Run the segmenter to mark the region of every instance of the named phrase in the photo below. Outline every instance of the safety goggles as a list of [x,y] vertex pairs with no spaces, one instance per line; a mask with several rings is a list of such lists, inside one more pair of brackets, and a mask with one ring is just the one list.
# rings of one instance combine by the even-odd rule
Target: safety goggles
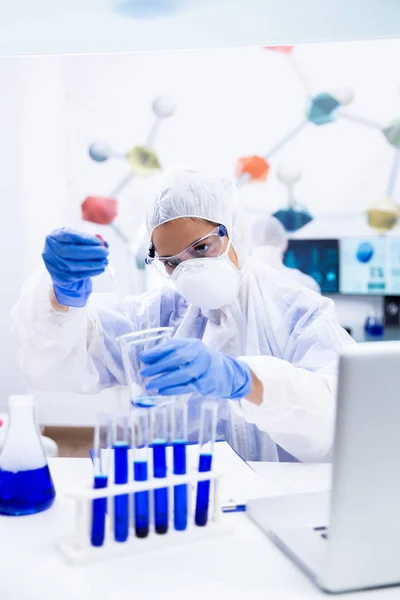
[[219,225],[212,230],[207,234],[198,240],[194,242],[181,252],[173,256],[158,256],[153,245],[150,247],[148,255],[145,260],[146,264],[154,266],[163,276],[170,276],[179,264],[185,261],[200,258],[215,258],[221,255],[223,248],[223,239],[227,234],[227,228],[223,225]]

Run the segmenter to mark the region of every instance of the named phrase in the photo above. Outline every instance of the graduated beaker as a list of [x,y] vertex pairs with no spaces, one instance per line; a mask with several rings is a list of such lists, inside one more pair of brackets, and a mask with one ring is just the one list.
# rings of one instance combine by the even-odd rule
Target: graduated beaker
[[151,395],[146,389],[146,384],[153,378],[143,378],[140,373],[141,369],[145,366],[140,362],[140,353],[153,348],[164,343],[172,338],[173,331],[173,327],[159,327],[140,331],[124,335],[117,338],[120,344],[124,369],[129,390],[131,404],[135,406],[146,407],[158,406],[170,403],[176,398],[157,395]]
[[25,515],[40,512],[47,509],[54,503],[55,491],[40,436],[40,432],[36,422],[33,397],[28,395],[11,395],[8,402],[10,420],[7,435],[0,458],[0,514],[11,515]]

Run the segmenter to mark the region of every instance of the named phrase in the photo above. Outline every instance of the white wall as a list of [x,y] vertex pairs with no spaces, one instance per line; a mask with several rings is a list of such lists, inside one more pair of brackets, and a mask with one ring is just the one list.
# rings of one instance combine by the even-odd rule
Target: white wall
[[[238,156],[265,152],[301,119],[305,101],[303,90],[282,56],[262,49],[225,50],[116,55],[7,59],[0,59],[0,117],[2,136],[0,151],[2,170],[0,186],[5,216],[0,224],[1,257],[3,280],[0,312],[3,337],[1,349],[0,410],[10,392],[24,390],[24,385],[16,367],[8,316],[23,281],[41,262],[40,255],[46,233],[53,228],[64,224],[98,230],[80,221],[80,202],[89,193],[107,194],[129,169],[123,161],[111,161],[102,165],[93,163],[87,156],[87,145],[96,140],[105,140],[118,150],[124,151],[144,141],[152,122],[150,103],[155,96],[163,93],[176,97],[177,115],[163,123],[156,148],[162,164],[186,163],[232,176]],[[284,203],[285,194],[276,177],[276,169],[282,163],[295,163],[305,172],[296,194],[314,214],[327,215],[338,210],[344,214],[360,213],[384,194],[392,153],[380,134],[346,122],[319,128],[312,126],[273,159],[271,174],[267,183],[248,186],[240,194],[240,202],[246,210],[274,211]],[[298,47],[298,59],[317,89],[332,89],[346,83],[355,89],[356,96],[351,111],[384,122],[400,114],[398,63],[400,55],[400,43],[395,41],[360,44]],[[116,404],[116,394],[105,394],[99,398],[40,394],[43,421],[90,423],[97,408]],[[134,181],[121,197],[121,224],[134,236],[141,221],[139,214],[154,189],[155,179]],[[340,299],[337,304],[343,325],[362,324],[365,316],[376,308],[377,299]],[[132,288],[127,261],[123,261],[123,249],[112,233],[107,233],[121,278],[128,289]],[[106,289],[109,282],[104,278],[95,285]]]

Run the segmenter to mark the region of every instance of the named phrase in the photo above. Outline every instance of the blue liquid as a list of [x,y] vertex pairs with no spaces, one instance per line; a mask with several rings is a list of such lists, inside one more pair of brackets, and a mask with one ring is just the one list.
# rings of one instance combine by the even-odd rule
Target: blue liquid
[[[114,497],[114,532],[115,540],[119,542],[124,542],[127,540],[129,532],[129,494],[125,494]],[[115,484],[123,484],[128,482],[128,444],[123,443],[114,445],[115,467]]]
[[48,465],[38,469],[13,472],[7,471],[0,469],[0,514],[12,516],[18,516],[32,514],[43,511],[51,507],[55,498],[55,491]]
[[[146,537],[149,532],[149,491],[143,491],[134,493],[134,518],[135,532],[137,537],[142,538]],[[135,481],[147,481],[148,477],[148,466],[146,461],[134,461],[134,477]]]
[[[187,484],[183,484],[174,486],[174,526],[175,530],[182,531],[187,528],[188,500],[187,489]],[[176,440],[173,445],[173,473],[179,475],[186,474],[186,442],[182,440]]]
[[[94,499],[92,503],[92,519],[91,540],[92,546],[102,546],[105,538],[105,525],[107,509],[107,498]],[[106,475],[97,475],[94,480],[94,489],[102,489],[107,487],[108,479]]]
[[[208,516],[208,510],[210,491],[210,481],[202,481],[197,483],[197,492],[195,514],[195,524],[198,526],[204,526],[207,524]],[[212,454],[201,454],[199,458],[199,465],[198,472],[206,472],[211,470],[212,458]]]
[[132,406],[140,407],[145,408],[150,408],[158,405],[156,396],[140,396],[131,401]]
[[[155,524],[155,529],[157,533],[162,534],[166,533],[168,530],[168,488],[161,488],[154,490],[154,502]],[[167,473],[166,454],[166,444],[163,440],[162,442],[154,442],[152,446],[153,448],[153,476],[156,478],[165,478]]]
[[0,470],[0,514],[14,516],[29,515],[46,510],[53,504],[56,494],[48,465],[37,469],[33,469],[29,471],[18,471],[16,472]]

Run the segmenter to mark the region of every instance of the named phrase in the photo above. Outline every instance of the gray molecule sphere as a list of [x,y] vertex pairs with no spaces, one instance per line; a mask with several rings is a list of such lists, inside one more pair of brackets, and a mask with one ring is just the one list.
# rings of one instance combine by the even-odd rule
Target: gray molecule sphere
[[107,161],[110,157],[112,153],[110,147],[106,143],[100,142],[95,142],[89,146],[89,154],[92,159],[97,162],[103,162]]
[[159,118],[166,118],[172,116],[175,112],[176,108],[176,104],[174,100],[170,97],[166,96],[159,96],[154,99],[152,106],[152,109],[155,115]]

